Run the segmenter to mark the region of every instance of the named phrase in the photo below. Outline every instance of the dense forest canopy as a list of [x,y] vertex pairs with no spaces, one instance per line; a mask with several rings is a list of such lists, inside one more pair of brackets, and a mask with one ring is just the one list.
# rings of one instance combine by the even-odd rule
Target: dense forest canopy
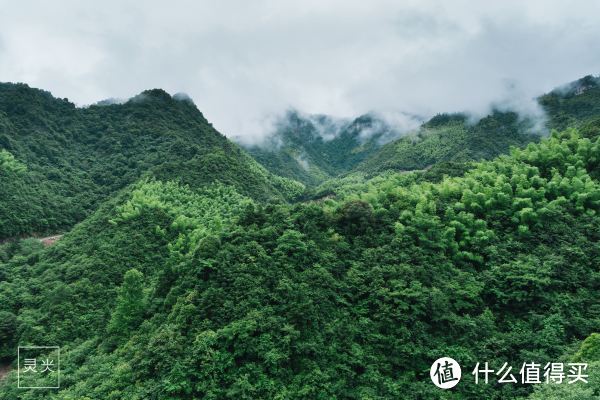
[[259,144],[245,145],[246,150],[259,162],[274,173],[300,181],[308,185],[314,185],[328,179],[349,171],[368,158],[382,145],[400,134],[395,129],[376,114],[363,115],[351,121],[333,118],[323,115],[305,115],[293,110],[288,112],[273,127],[274,131]]
[[491,114],[475,121],[470,115],[459,113],[442,113],[436,115],[416,129],[407,131],[400,131],[377,114],[368,114],[351,121],[336,120],[322,115],[304,115],[294,111],[288,112],[268,139],[259,144],[245,145],[250,154],[266,168],[276,174],[300,181],[309,186],[317,186],[341,175],[360,173],[372,176],[389,171],[409,171],[427,169],[443,164],[444,169],[452,169],[451,173],[462,173],[468,166],[468,162],[489,159],[506,153],[511,146],[521,147],[544,136],[551,129],[563,130],[568,127],[578,127],[584,136],[590,133],[598,133],[598,123],[600,119],[600,88],[599,77],[587,76],[579,80],[572,82],[538,98],[545,115],[526,116],[512,111],[493,110]]
[[20,84],[0,84],[0,232],[0,239],[35,233],[49,233],[67,229],[83,219],[103,201],[123,188],[143,177],[154,177],[166,180],[175,180],[197,187],[217,181],[236,187],[240,192],[260,200],[291,198],[304,188],[301,184],[269,173],[237,146],[229,141],[209,124],[191,101],[172,97],[162,90],[148,90],[122,104],[95,105],[85,108],[77,108],[67,100],[53,98],[49,93]]
[[506,153],[511,146],[520,146],[538,140],[543,131],[532,118],[521,116],[514,112],[496,111],[475,123],[465,114],[438,114],[413,131],[399,131],[376,115],[364,115],[351,122],[335,121],[325,124],[322,120],[328,121],[326,116],[305,116],[292,112],[288,113],[284,121],[277,126],[275,132],[263,143],[246,147],[250,154],[271,172],[300,181],[309,186],[316,186],[332,178],[356,172],[362,172],[372,176],[388,170],[409,171],[429,168],[437,164],[447,162],[463,163],[476,160],[487,159]]
[[[571,121],[547,137],[526,135],[517,114],[495,113],[472,125],[459,115],[440,115],[422,126],[419,140],[404,138],[380,147],[337,178],[305,185],[269,172],[238,147],[216,132],[191,102],[176,100],[161,90],[148,91],[122,105],[93,106],[83,109],[22,85],[3,85],[0,91],[0,176],[2,237],[61,228],[69,231],[55,244],[45,248],[37,239],[11,240],[0,244],[0,363],[15,365],[17,345],[61,344],[62,387],[58,391],[18,389],[15,370],[0,382],[0,399],[439,399],[597,399],[600,395],[600,138],[595,109],[600,102],[600,89],[584,81],[584,86],[543,96],[540,101],[548,107],[551,127],[559,121]],[[497,369],[506,361],[518,369],[523,362],[588,362],[589,383],[569,385],[476,384],[469,370],[484,360]],[[432,384],[428,371],[434,359],[449,355],[463,365],[463,380],[452,390],[442,391]]]

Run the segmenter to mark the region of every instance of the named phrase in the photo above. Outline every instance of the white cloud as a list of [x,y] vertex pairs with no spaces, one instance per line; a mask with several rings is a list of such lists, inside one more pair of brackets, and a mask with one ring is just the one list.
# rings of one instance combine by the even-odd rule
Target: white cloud
[[463,1],[307,1],[297,2],[277,0],[248,1],[118,1],[86,2],[61,0],[52,2],[23,0],[16,2],[0,0],[0,81],[21,81],[52,91],[57,97],[67,97],[79,104],[91,104],[105,98],[127,98],[149,88],[161,87],[172,93],[187,92],[208,119],[227,136],[243,136],[248,141],[264,136],[274,116],[289,108],[346,118],[372,111],[430,116],[438,112],[467,111],[483,115],[492,103],[536,111],[531,99],[544,91],[587,74],[600,72],[600,54],[597,50],[599,1],[519,1],[485,2]]

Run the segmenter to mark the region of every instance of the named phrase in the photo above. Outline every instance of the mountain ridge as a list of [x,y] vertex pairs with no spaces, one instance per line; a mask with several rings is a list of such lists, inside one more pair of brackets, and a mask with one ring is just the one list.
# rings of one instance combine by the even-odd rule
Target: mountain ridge
[[[600,78],[589,75],[559,87],[536,98],[548,118],[541,128],[538,116],[532,117],[515,112],[492,109],[491,113],[473,122],[467,113],[440,113],[421,123],[419,127],[402,134],[394,140],[381,142],[376,140],[385,133],[375,132],[375,140],[368,140],[366,152],[360,148],[363,142],[357,139],[358,134],[345,141],[332,142],[330,147],[335,149],[341,157],[345,157],[350,161],[343,164],[331,159],[326,152],[313,151],[304,159],[305,151],[315,140],[334,140],[341,136],[337,129],[316,134],[316,129],[291,129],[285,125],[276,127],[270,138],[271,144],[243,145],[253,157],[270,171],[298,180],[313,187],[335,178],[358,172],[362,172],[373,175],[387,170],[402,171],[418,170],[440,163],[462,163],[492,158],[507,152],[511,146],[521,147],[545,135],[540,129],[555,129],[562,130],[569,126],[581,127],[584,132],[596,129],[600,107]],[[292,115],[308,124],[315,118],[331,118],[325,115],[307,116],[296,113]],[[436,154],[433,149],[440,149],[440,140],[446,143],[445,152]],[[378,120],[388,132],[394,129],[384,121]],[[362,155],[358,158],[352,156],[355,150]],[[351,120],[358,122],[369,114]],[[310,164],[311,170],[305,166]]]
[[31,232],[48,233],[69,227],[81,220],[101,201],[117,191],[145,176],[161,179],[175,179],[196,188],[217,181],[235,186],[243,193],[259,199],[276,198],[282,199],[303,188],[300,184],[271,174],[258,164],[239,147],[213,128],[191,101],[177,100],[161,89],[146,90],[123,104],[100,105],[78,108],[67,100],[54,98],[49,92],[31,88],[23,84],[0,84],[0,149],[27,168],[19,172],[0,171],[0,195],[4,200],[0,205],[0,237],[8,237]]
[[[278,122],[274,132],[259,144],[241,144],[245,149],[266,168],[287,177],[299,180],[306,184],[313,185],[348,171],[370,156],[379,146],[403,134],[375,113],[368,113],[352,119],[337,119],[324,115],[307,115],[290,109]],[[415,119],[415,115],[409,117]]]

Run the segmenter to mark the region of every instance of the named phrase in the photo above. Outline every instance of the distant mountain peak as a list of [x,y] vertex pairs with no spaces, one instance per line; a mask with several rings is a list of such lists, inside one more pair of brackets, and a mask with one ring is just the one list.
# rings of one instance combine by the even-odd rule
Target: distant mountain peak
[[172,96],[167,92],[162,89],[157,88],[153,89],[145,90],[139,94],[133,97],[128,101],[133,102],[142,102],[148,100],[155,100],[168,102],[173,100]]
[[600,76],[587,75],[582,78],[559,87],[553,90],[551,93],[557,94],[565,96],[575,96],[580,95],[591,89],[600,87]]

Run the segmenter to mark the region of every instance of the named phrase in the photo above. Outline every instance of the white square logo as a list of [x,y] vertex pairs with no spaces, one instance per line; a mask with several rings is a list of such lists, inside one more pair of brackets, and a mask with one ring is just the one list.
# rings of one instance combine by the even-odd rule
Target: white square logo
[[18,346],[18,367],[17,372],[18,388],[25,389],[58,389],[60,386],[60,348],[57,346]]

